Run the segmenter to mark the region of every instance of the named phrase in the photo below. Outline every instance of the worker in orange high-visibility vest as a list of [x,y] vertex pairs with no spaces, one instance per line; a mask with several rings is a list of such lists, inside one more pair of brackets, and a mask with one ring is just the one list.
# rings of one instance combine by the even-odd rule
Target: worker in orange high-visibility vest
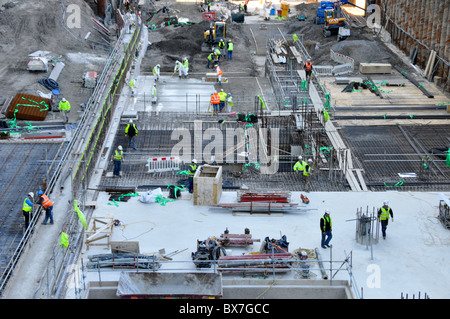
[[305,64],[304,67],[306,75],[306,80],[309,81],[311,76],[312,70],[312,63],[310,59],[308,59]]
[[210,103],[212,104],[214,113],[219,111],[220,97],[216,90],[211,96],[211,98]]
[[38,205],[40,205],[45,209],[46,213],[45,218],[42,224],[46,225],[48,220],[50,219],[50,224],[54,223],[52,210],[53,212],[53,203],[46,194],[44,194],[42,190],[39,190],[37,194],[38,194],[38,199],[36,203]]

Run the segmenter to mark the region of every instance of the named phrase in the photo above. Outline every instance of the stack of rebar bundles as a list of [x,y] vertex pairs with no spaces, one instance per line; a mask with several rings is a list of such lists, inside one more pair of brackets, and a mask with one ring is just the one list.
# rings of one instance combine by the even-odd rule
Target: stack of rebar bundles
[[115,253],[113,254],[104,254],[92,255],[88,256],[89,261],[86,265],[87,269],[110,268],[132,268],[151,269],[155,270],[159,269],[161,265],[158,259],[155,255],[148,255],[128,253]]

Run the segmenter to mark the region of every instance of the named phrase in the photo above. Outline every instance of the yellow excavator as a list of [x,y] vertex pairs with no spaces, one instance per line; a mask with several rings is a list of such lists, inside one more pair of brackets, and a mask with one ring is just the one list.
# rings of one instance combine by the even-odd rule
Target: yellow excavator
[[341,18],[339,14],[336,9],[327,9],[324,11],[325,19],[325,23],[323,31],[324,37],[328,37],[334,34],[338,36],[339,40],[342,40],[350,36],[350,30],[346,28],[346,18]]
[[202,52],[206,52],[211,51],[212,47],[220,42],[222,38],[225,42],[226,34],[226,25],[225,21],[215,21],[210,24],[210,28],[204,32],[204,40],[202,46]]

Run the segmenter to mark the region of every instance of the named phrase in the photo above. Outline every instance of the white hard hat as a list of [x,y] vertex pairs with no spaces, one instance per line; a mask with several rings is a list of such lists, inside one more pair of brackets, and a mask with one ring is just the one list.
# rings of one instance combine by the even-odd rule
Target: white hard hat
[[34,198],[34,193],[33,192],[29,192],[27,195],[33,198]]
[[160,64],[155,65],[158,67],[160,67]]
[[118,150],[122,151],[123,149],[121,145],[119,145],[118,148]]
[[302,156],[298,156],[298,159],[301,160],[302,158]]
[[312,162],[313,160],[312,159],[308,159],[308,162]]
[[131,119],[129,119],[129,123],[132,123],[134,121]]
[[65,101],[67,100],[64,98],[62,98],[63,103]]
[[389,202],[388,201],[384,201],[383,204],[385,205],[389,205]]
[[197,163],[196,159],[193,159],[192,162],[196,164]]
[[325,214],[330,214],[330,211],[329,210],[325,210]]

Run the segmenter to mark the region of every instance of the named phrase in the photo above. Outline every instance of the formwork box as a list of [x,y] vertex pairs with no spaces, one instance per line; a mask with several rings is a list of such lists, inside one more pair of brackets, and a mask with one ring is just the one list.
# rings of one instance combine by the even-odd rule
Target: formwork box
[[21,120],[44,121],[47,115],[50,108],[51,102],[50,100],[39,96],[29,95],[30,94],[17,93],[15,97],[11,101],[9,106],[5,114],[9,118],[14,118]]
[[192,299],[221,298],[223,294],[222,287],[222,278],[220,274],[214,273],[165,273],[143,272],[121,272],[116,293],[121,299],[168,299],[172,298],[177,299]]
[[194,205],[204,206],[215,205],[219,203],[221,197],[222,191],[222,166],[217,166],[201,165],[197,170],[193,178],[193,201]]
[[392,71],[392,65],[387,63],[360,63],[360,72],[363,74],[390,74]]

